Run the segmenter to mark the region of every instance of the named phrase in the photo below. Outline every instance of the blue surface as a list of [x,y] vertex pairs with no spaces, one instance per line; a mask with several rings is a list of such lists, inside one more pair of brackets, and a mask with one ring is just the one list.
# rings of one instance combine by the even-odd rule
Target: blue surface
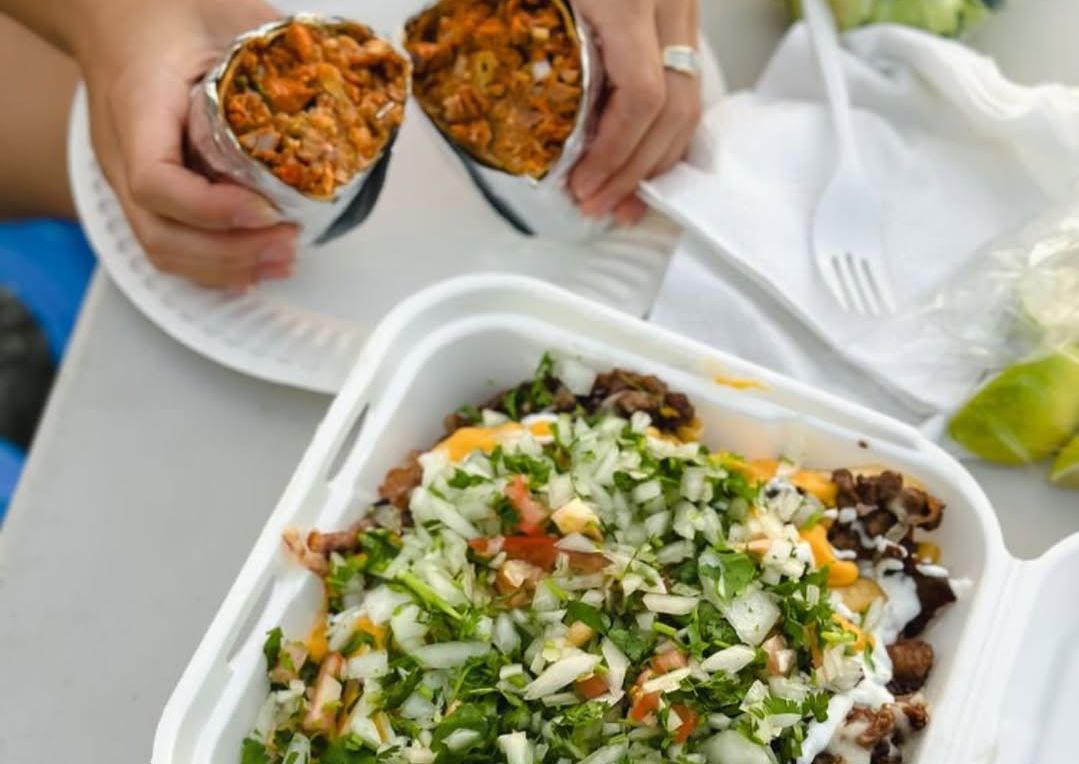
[[18,481],[24,462],[24,455],[18,447],[6,440],[0,438],[0,522],[2,522]]
[[[59,365],[74,326],[84,293],[95,264],[95,258],[79,226],[72,222],[42,219],[23,221],[0,222],[0,285],[16,296],[34,318],[46,337],[54,364]],[[2,521],[18,481],[25,457],[19,447],[0,438],[0,521]]]
[[85,289],[95,264],[95,258],[79,226],[72,222],[52,220],[0,222],[0,284],[15,294],[37,321],[48,341],[54,362],[59,363],[74,325]]

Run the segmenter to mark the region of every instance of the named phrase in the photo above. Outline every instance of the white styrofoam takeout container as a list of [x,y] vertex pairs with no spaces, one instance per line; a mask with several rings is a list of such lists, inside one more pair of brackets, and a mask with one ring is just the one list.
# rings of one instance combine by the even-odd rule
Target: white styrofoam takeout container
[[[1023,562],[1008,556],[989,501],[970,475],[951,457],[910,427],[538,281],[501,274],[458,278],[421,292],[396,308],[374,331],[166,706],[157,729],[152,764],[233,764],[268,689],[261,647],[266,631],[280,624],[293,639],[308,634],[323,602],[318,580],[285,557],[279,538],[286,527],[331,529],[345,526],[373,500],[384,473],[414,448],[434,443],[440,437],[444,413],[529,377],[544,350],[577,357],[598,370],[618,366],[656,374],[691,397],[705,425],[704,442],[753,457],[784,454],[808,466],[824,468],[882,463],[919,478],[949,506],[937,537],[953,575],[967,577],[975,584],[969,593],[934,621],[928,633],[938,658],[925,692],[933,706],[933,721],[911,747],[913,764],[1073,763],[1077,760],[1070,746],[1070,713],[1079,710],[1079,650],[1067,638],[1079,636],[1079,536],[1066,540],[1037,561]],[[764,389],[737,389],[714,382],[716,375],[760,380]]]

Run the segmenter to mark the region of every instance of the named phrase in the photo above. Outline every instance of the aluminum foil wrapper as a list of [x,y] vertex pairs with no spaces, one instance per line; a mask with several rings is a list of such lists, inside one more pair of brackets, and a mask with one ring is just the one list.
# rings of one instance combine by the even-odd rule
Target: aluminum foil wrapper
[[210,175],[228,178],[260,193],[278,208],[285,220],[298,224],[300,244],[324,243],[341,235],[361,224],[372,211],[383,187],[397,131],[392,136],[377,159],[364,171],[356,174],[347,184],[338,187],[330,199],[318,199],[306,195],[276,177],[265,164],[245,153],[228,123],[219,90],[233,60],[245,43],[253,39],[277,36],[292,21],[327,27],[351,26],[364,28],[390,45],[407,62],[406,95],[411,93],[411,58],[392,39],[376,33],[365,25],[339,16],[303,13],[273,21],[238,36],[220,60],[192,90],[188,117],[187,140],[196,164]]
[[[601,59],[591,28],[574,8],[571,0],[554,0],[565,9],[579,42],[582,78],[582,97],[574,128],[564,144],[561,155],[545,176],[541,179],[512,174],[481,162],[455,143],[424,113],[448,146],[460,160],[474,183],[494,209],[512,226],[523,234],[575,242],[586,241],[610,228],[610,220],[599,221],[582,215],[565,185],[572,169],[583,155],[597,116],[597,108],[604,82]],[[434,7],[437,1],[425,5],[424,10]],[[400,34],[403,46],[406,34],[403,29]]]

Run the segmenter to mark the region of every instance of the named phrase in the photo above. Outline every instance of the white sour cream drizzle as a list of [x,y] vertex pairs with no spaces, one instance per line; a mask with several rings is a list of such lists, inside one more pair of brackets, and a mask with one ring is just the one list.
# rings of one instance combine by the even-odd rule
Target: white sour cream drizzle
[[903,628],[921,612],[921,604],[918,598],[915,582],[911,577],[902,574],[880,576],[877,582],[888,598],[880,625],[875,633],[877,640],[887,645],[895,642]]
[[829,701],[827,711],[827,719],[823,722],[812,722],[808,727],[802,746],[803,753],[797,764],[810,764],[815,757],[827,748],[835,736],[839,726],[844,720],[853,707],[853,701],[848,693],[834,695]]
[[[913,579],[903,573],[883,575],[891,566],[881,565],[875,578],[887,596],[878,624],[872,632],[875,642],[872,654],[872,666],[863,659],[864,678],[850,691],[835,695],[829,700],[827,721],[811,722],[808,726],[798,764],[810,764],[817,755],[826,750],[842,757],[846,764],[866,764],[870,762],[871,752],[856,744],[854,730],[840,728],[854,705],[875,708],[894,702],[894,696],[886,689],[894,671],[886,646],[895,642],[903,628],[922,611]],[[837,613],[847,609],[837,606]]]

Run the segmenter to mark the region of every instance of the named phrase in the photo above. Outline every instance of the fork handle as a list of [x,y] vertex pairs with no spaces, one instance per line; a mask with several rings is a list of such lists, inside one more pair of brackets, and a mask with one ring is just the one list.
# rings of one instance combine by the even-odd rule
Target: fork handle
[[832,118],[837,137],[837,148],[840,161],[860,168],[853,124],[850,97],[842,66],[840,43],[834,18],[824,0],[800,0],[823,81]]

